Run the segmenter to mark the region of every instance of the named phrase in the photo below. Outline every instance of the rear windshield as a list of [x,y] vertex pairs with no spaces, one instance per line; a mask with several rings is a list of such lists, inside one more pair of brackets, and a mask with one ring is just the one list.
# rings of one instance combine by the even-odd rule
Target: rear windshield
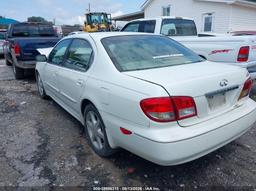
[[197,34],[196,27],[194,21],[190,20],[182,19],[163,19],[161,29],[161,34],[169,36],[196,36]]
[[5,34],[7,33],[3,32],[0,32],[0,40],[6,39],[5,38]]
[[27,24],[20,24],[18,25],[14,25],[13,27],[12,36],[15,37],[37,37],[56,36],[55,32],[52,26],[48,25]]
[[185,64],[189,64],[202,61],[204,60],[190,50],[175,41],[174,41],[167,37],[154,35],[133,35],[131,36],[121,36],[109,37],[102,39],[102,43],[114,64],[119,71],[129,71],[149,69],[156,68],[167,67],[177,65]]

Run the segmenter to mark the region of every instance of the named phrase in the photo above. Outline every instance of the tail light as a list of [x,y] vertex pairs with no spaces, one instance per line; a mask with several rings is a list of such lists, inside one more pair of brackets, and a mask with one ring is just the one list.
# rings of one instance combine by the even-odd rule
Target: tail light
[[179,96],[175,97],[167,97],[151,98],[142,100],[140,103],[141,108],[147,117],[148,117],[152,120],[158,122],[169,122],[183,119],[195,116],[197,115],[196,106],[194,101],[193,98],[184,96]]
[[253,85],[253,82],[251,78],[249,78],[244,84],[242,91],[239,97],[239,100],[249,95]]
[[21,50],[20,46],[18,46],[20,45],[16,43],[15,45],[14,43],[14,52],[16,56],[20,56]]
[[193,98],[191,97],[180,96],[178,97],[174,97],[172,98],[175,106],[177,118],[177,120],[179,120],[191,117],[198,115],[197,114],[196,106]]
[[239,51],[237,61],[240,62],[244,62],[248,61],[250,47],[248,46],[243,46],[245,47],[241,47]]

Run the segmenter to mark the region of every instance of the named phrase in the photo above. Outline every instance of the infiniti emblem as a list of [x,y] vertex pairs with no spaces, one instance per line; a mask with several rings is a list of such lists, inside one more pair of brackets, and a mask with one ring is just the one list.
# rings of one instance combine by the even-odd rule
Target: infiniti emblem
[[227,86],[228,84],[228,80],[224,79],[220,82],[220,86],[223,87]]

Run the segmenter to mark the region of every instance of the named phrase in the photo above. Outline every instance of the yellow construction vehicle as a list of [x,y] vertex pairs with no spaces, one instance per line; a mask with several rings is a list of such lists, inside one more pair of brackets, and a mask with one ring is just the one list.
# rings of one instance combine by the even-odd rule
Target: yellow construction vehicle
[[111,15],[106,13],[100,12],[90,12],[85,14],[86,18],[86,21],[84,23],[84,29],[82,29],[86,32],[95,32],[108,31],[112,31],[113,29],[111,17]]

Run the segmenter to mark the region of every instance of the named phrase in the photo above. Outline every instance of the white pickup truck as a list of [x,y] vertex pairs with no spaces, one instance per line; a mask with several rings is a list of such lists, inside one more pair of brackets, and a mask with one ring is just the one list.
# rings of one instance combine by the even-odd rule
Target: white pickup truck
[[162,34],[170,37],[186,46],[195,52],[202,57],[208,60],[212,61],[225,63],[240,66],[248,69],[253,79],[256,79],[256,35],[246,36],[233,36],[226,34],[213,36],[205,34],[197,34],[197,31],[195,23],[192,19],[181,17],[158,17],[160,18],[145,19],[141,19],[132,21],[126,24],[121,30],[127,32],[145,32],[149,33]]

